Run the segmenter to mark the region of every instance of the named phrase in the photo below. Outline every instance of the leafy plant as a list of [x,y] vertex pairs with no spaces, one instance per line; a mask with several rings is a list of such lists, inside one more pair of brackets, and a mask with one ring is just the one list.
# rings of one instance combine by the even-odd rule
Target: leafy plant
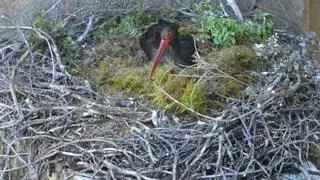
[[[34,20],[35,18],[33,25],[34,28],[39,29],[47,33],[50,33],[52,30],[53,24],[47,20],[42,17],[42,13],[35,13],[34,16]],[[30,31],[30,33],[28,35],[28,39],[33,43],[34,43],[40,40],[39,36],[38,35],[35,31]]]
[[[77,28],[71,27],[65,27],[63,22],[62,21],[52,22],[48,20],[43,17],[41,12],[37,13],[35,13],[33,27],[40,30],[44,32],[55,39],[58,47],[60,51],[62,59],[66,65],[71,66],[72,62],[75,60],[80,58],[81,56],[80,50],[77,45],[75,39],[76,39],[76,35],[78,32]],[[28,38],[32,43],[41,42],[39,35],[35,32],[34,31],[30,31]]]
[[118,27],[119,31],[123,33],[129,33],[136,30],[141,27],[149,24],[154,20],[151,15],[145,12],[139,12],[135,13],[126,15],[121,18],[120,23]]
[[61,31],[61,32],[57,38],[56,36],[58,47],[61,53],[62,58],[64,62],[67,66],[72,67],[74,62],[80,59],[82,59],[81,58],[83,54],[83,48],[79,47],[79,46],[76,42],[76,40],[78,32],[75,28],[69,27]]
[[265,41],[271,34],[273,25],[272,21],[268,19],[271,16],[267,13],[263,13],[259,15],[253,20],[238,21],[238,20],[228,17],[223,17],[223,15],[217,6],[212,4],[210,1],[205,1],[199,5],[196,9],[197,15],[193,20],[199,28],[200,36],[201,38],[208,39],[215,43],[218,47],[223,48],[242,44]]
[[91,32],[90,36],[93,41],[105,41],[110,38],[115,36],[135,34],[139,28],[149,24],[154,21],[154,18],[149,14],[145,12],[139,12],[134,12],[127,14],[125,14],[116,19],[105,28],[98,28],[92,32]]

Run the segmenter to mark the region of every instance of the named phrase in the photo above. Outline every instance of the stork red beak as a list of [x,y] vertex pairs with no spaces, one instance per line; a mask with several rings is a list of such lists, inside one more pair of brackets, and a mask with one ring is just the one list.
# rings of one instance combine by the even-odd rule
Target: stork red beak
[[151,79],[155,72],[157,68],[157,67],[160,63],[161,58],[167,47],[169,43],[170,39],[171,38],[162,38],[160,44],[159,48],[155,57],[153,65],[150,71],[149,78]]

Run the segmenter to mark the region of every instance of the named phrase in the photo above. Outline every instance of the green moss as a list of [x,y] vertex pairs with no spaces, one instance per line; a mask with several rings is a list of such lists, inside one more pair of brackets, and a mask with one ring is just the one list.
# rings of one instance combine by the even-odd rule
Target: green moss
[[197,28],[193,25],[191,24],[189,24],[185,26],[179,28],[179,35],[184,36],[193,36],[197,34],[198,32]]
[[[164,65],[159,67],[155,75],[154,80],[155,85],[159,86],[161,88],[169,95],[176,100],[179,101],[180,98],[183,92],[183,87],[185,80],[183,77],[176,76],[172,74],[171,73],[173,69],[173,65],[171,64],[166,64]],[[153,95],[154,99],[153,99],[156,103],[164,108],[169,112],[174,112],[179,110],[179,106],[170,98],[169,97],[154,86],[153,90],[154,94]]]
[[[124,96],[138,97],[136,96],[152,97],[153,102],[165,109],[169,113],[180,114],[193,114],[185,106],[195,111],[203,114],[212,115],[223,111],[226,106],[226,98],[222,97],[238,98],[241,95],[243,90],[246,86],[238,82],[242,81],[248,84],[254,82],[247,76],[246,72],[260,67],[258,61],[255,57],[255,52],[249,48],[244,46],[238,46],[224,49],[214,53],[210,53],[205,57],[212,63],[218,64],[220,69],[238,79],[238,81],[233,79],[229,77],[223,77],[219,80],[206,78],[199,80],[204,72],[199,68],[188,68],[182,71],[177,69],[171,64],[166,64],[159,66],[152,82],[148,78],[149,70],[152,62],[143,66],[138,66],[135,61],[122,53],[123,50],[121,42],[117,42],[113,47],[109,42],[105,42],[98,50],[96,65],[91,68],[84,69],[89,73],[93,74],[96,83],[101,90],[109,94],[120,94]],[[159,86],[165,93],[158,89]],[[207,85],[210,80],[211,86]]]
[[140,78],[142,77],[135,74],[137,73],[130,73],[114,80],[113,81],[114,86],[117,91],[125,91],[125,93],[136,93],[140,94],[145,92],[144,82],[143,78]]
[[[103,60],[98,61],[97,65],[91,68],[95,68],[95,72],[93,75],[95,81],[98,85],[102,85],[109,84],[117,75],[117,73],[119,74],[118,76],[121,76],[121,72],[123,73],[128,71],[128,69],[132,64],[133,63],[129,60],[127,60],[120,58],[106,58]],[[89,68],[88,71],[91,71]]]
[[[161,88],[169,95],[174,99],[180,102],[180,99],[183,94],[185,86],[187,82],[186,82],[185,78],[177,76],[175,76],[171,74],[167,74],[165,78],[164,76],[161,82],[163,82],[160,84],[156,84]],[[165,108],[167,111],[172,112],[180,111],[181,107],[178,105],[170,98],[167,95],[160,91],[156,88],[154,88],[154,101],[159,105]]]
[[266,67],[266,63],[262,61],[256,59],[256,55],[254,50],[245,46],[233,46],[235,47],[226,48],[216,52],[208,53],[205,57],[205,59],[209,61],[211,63],[217,64],[219,68],[229,74],[233,75],[238,74],[242,74],[250,70],[260,70],[265,68]]
[[210,109],[212,105],[212,100],[208,99],[207,89],[205,89],[203,82],[197,82],[198,78],[200,74],[199,70],[195,68],[186,69],[177,74],[171,73],[171,72],[176,70],[170,65],[165,65],[160,67],[155,77],[155,84],[162,89],[167,93],[167,95],[156,88],[154,88],[154,101],[159,105],[166,109],[167,112],[181,114],[190,113],[187,108],[183,107],[185,106],[197,112],[205,114],[209,113],[208,109]]
[[189,82],[184,90],[184,91],[181,97],[181,102],[197,112],[205,113],[205,98],[206,100],[205,93],[206,91],[201,83],[197,84],[195,83]]
[[164,82],[170,77],[170,73],[172,70],[174,66],[173,65],[169,63],[170,64],[165,64],[161,66],[160,65],[157,69],[157,72],[155,73],[154,82],[157,82],[155,83],[160,84]]
[[258,72],[266,68],[269,65],[265,62],[257,59],[255,53],[252,49],[242,45],[243,46],[236,46],[228,48],[222,49],[216,52],[209,53],[204,57],[209,62],[217,65],[219,69],[231,76],[222,77],[219,81],[215,83],[214,87],[216,92],[221,95],[228,98],[239,98],[246,87],[251,84],[255,82],[255,77],[248,74],[252,71]]
[[102,61],[98,63],[95,75],[94,77],[93,75],[95,83],[99,86],[107,84],[110,82],[110,75],[111,77],[108,66],[109,63],[106,61]]
[[233,79],[227,78],[226,78],[220,83],[219,84],[218,93],[219,93],[226,97],[237,98],[241,95],[243,90],[247,87],[246,86]]
[[145,68],[141,67],[134,66],[134,62],[132,60],[117,58],[108,58],[101,61],[91,68],[87,69],[94,81],[101,90],[107,93],[113,94],[117,94],[121,93],[125,96],[138,95],[146,93],[148,89],[147,78],[147,74]]
[[[162,84],[158,85],[172,98],[170,98],[165,94],[159,90],[155,89],[154,95],[154,99],[156,103],[166,109],[166,111],[170,113],[183,114],[191,114],[193,113],[187,109],[191,109],[196,112],[203,114],[215,114],[222,111],[225,107],[224,102],[219,99],[215,99],[210,96],[212,93],[212,89],[209,89],[205,86],[203,81],[197,82],[197,78],[194,78],[183,76],[168,74],[167,73],[167,77],[163,78]],[[196,74],[188,74],[191,76]],[[184,75],[189,75],[187,74],[184,73]]]
[[[203,72],[197,68],[188,68],[178,73],[176,68],[171,64],[166,64],[158,67],[153,82],[148,79],[148,75],[151,63],[147,64],[144,66],[135,66],[132,60],[117,58],[112,58],[108,57],[96,64],[96,66],[87,69],[87,71],[92,73],[96,83],[102,91],[111,94],[121,94],[125,97],[127,96],[136,97],[142,95],[145,97],[152,97],[153,102],[165,109],[169,113],[180,114],[186,114],[191,115],[192,113],[185,106],[197,112],[204,114],[210,114],[220,112],[224,109],[224,102],[219,99],[214,99],[210,96],[213,90],[207,88],[203,82],[198,80]],[[167,94],[163,93],[158,87],[164,90]]]

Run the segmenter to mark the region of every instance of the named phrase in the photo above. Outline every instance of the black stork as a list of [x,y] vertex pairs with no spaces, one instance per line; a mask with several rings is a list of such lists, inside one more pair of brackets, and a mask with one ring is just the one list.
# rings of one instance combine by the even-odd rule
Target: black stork
[[149,78],[152,78],[155,72],[158,65],[165,63],[169,61],[173,61],[175,65],[180,68],[185,68],[194,64],[192,55],[193,55],[195,50],[193,38],[189,37],[183,37],[179,36],[178,30],[180,25],[161,19],[159,19],[158,23],[150,26],[139,38],[141,46],[147,56],[149,60],[153,59],[153,65],[150,71]]

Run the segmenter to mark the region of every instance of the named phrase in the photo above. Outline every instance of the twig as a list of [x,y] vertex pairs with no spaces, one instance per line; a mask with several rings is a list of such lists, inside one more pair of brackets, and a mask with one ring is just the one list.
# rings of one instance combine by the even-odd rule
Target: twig
[[233,10],[236,16],[239,20],[243,21],[243,17],[241,12],[239,8],[234,0],[227,0],[227,1],[229,5]]
[[58,6],[61,2],[61,0],[59,0],[53,4],[46,12],[42,14],[42,18],[43,17],[45,16]]
[[93,22],[92,24],[94,16],[95,15],[93,15],[89,17],[89,21],[85,30],[80,37],[78,37],[77,41],[78,43],[83,41],[86,37],[89,32],[92,28]]
[[156,179],[145,177],[147,176],[142,175],[137,172],[124,169],[122,169],[111,163],[107,161],[104,161],[104,164],[108,166],[107,167],[111,169],[119,172],[120,173],[128,175],[137,177],[139,179],[141,178],[147,180],[154,180]]

